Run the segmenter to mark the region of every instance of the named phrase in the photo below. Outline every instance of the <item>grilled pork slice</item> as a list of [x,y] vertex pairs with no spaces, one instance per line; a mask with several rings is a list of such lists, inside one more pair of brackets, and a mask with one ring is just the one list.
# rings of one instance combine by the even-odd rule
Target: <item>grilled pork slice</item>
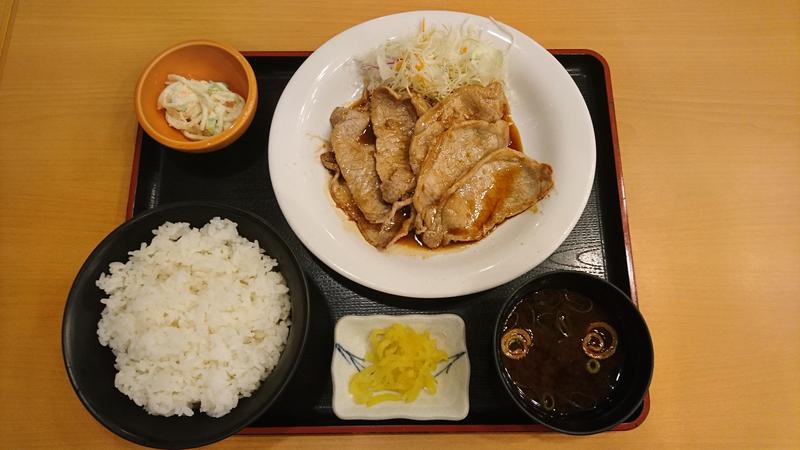
[[367,221],[361,210],[356,204],[352,195],[342,176],[333,152],[327,152],[320,156],[322,163],[333,175],[329,183],[329,191],[334,202],[351,220],[355,222],[364,239],[370,244],[380,249],[384,249],[408,234],[413,220],[413,214],[410,206],[398,210],[387,220],[381,224],[377,224]]
[[468,120],[481,120],[492,122],[502,119],[508,115],[509,107],[502,84],[498,82],[494,82],[485,87],[478,85],[470,85],[457,89],[437,104],[426,111],[418,120],[415,126],[414,133],[409,151],[409,163],[414,173],[418,174],[427,153],[437,142],[441,134],[457,122]]
[[331,143],[338,166],[355,203],[362,213],[365,219],[371,223],[383,223],[388,217],[391,207],[383,201],[380,189],[380,182],[376,168],[374,144],[362,142],[362,137],[365,133],[370,122],[369,113],[356,109],[338,107],[332,113],[330,120],[332,126]]
[[509,141],[509,127],[507,122],[501,120],[492,123],[479,120],[459,122],[443,133],[438,144],[429,151],[420,169],[417,185],[413,198],[413,204],[416,211],[415,228],[418,234],[426,231],[437,212],[437,207],[449,188],[469,171],[475,164],[492,151],[506,147]]
[[417,117],[415,108],[409,96],[402,97],[389,88],[379,87],[374,90],[370,98],[370,116],[375,137],[376,151],[375,156],[377,172],[381,183],[380,187],[383,200],[391,204],[408,197],[413,191],[416,184],[416,178],[410,167],[408,154],[410,143]]
[[491,232],[497,225],[532,206],[549,193],[553,186],[552,169],[549,165],[539,163],[520,152],[509,148],[504,148],[492,152],[475,165],[468,173],[449,188],[430,226],[421,236],[426,246],[434,248],[454,242],[462,242],[479,240]]

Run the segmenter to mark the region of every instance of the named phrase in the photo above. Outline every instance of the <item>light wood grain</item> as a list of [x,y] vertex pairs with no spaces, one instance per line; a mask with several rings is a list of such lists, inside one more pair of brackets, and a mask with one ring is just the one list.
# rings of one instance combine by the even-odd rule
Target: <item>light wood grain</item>
[[10,35],[13,23],[17,1],[15,0],[2,0],[0,3],[0,80],[2,76],[2,69],[4,65],[8,39]]
[[[236,1],[200,7],[190,1],[18,1],[8,37],[0,89],[0,448],[133,448],[102,427],[83,408],[67,382],[60,353],[60,326],[65,298],[77,269],[99,240],[123,220],[136,126],[132,100],[135,79],[150,58],[173,42],[200,37],[214,38],[248,50],[312,50],[339,31],[366,19],[403,10],[442,7],[493,16],[525,32],[549,48],[591,48],[603,54],[611,65],[640,303],[655,341],[656,363],[650,417],[637,430],[577,438],[550,434],[459,434],[455,435],[235,437],[218,444],[218,448],[356,448],[505,447],[700,447],[797,448],[800,444],[800,125],[800,7],[798,2],[609,2],[587,1],[495,2],[333,1],[276,2]],[[0,11],[15,11],[3,0]]]

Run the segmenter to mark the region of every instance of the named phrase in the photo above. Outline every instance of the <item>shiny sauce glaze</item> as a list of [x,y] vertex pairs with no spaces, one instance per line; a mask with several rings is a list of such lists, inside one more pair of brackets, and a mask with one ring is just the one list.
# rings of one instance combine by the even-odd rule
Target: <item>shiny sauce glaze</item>
[[513,385],[520,398],[531,408],[545,416],[555,417],[599,409],[607,405],[620,380],[625,359],[625,348],[619,345],[613,319],[590,299],[572,291],[561,289],[542,289],[526,296],[514,306],[505,321],[497,340],[499,344],[498,355],[504,377]]
[[[426,247],[420,238],[412,232],[401,238],[393,244],[407,248],[412,248],[423,249],[427,251],[448,251],[458,249],[472,244],[478,241],[455,242],[433,249]],[[494,189],[490,192],[485,201],[497,203],[496,202],[508,195],[509,187],[513,180],[513,174],[507,174],[501,178],[498,189]],[[509,138],[508,147],[518,151],[523,151],[521,137],[518,129],[509,116],[503,119],[509,122]],[[479,218],[478,222],[483,223],[489,219],[494,209],[494,205],[485,205],[488,206],[481,209],[483,217]],[[374,143],[374,136],[370,124],[368,128],[362,136],[361,143]],[[536,210],[535,205],[531,210]],[[373,140],[370,142],[370,135]]]
[[509,122],[509,140],[508,147],[515,150],[519,151],[523,151],[522,142],[519,130],[513,121],[512,122],[509,116],[505,119]]
[[373,128],[371,120],[368,125],[359,137],[358,142],[365,145],[376,145],[376,137]]

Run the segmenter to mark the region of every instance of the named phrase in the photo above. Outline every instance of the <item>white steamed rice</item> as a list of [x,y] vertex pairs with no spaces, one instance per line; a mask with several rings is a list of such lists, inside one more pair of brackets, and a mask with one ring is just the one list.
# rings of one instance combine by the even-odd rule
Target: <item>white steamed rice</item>
[[151,243],[131,252],[127,263],[110,263],[109,274],[102,274],[96,284],[109,296],[101,301],[106,305],[98,325],[98,336],[101,344],[110,347],[116,357],[115,387],[153,415],[193,415],[193,406],[213,417],[223,416],[236,406],[240,397],[249,397],[276,365],[288,338],[290,307],[288,289],[281,274],[273,269],[278,262],[263,253],[258,244],[241,237],[234,222],[216,217],[199,230],[186,223],[166,223],[158,228]]

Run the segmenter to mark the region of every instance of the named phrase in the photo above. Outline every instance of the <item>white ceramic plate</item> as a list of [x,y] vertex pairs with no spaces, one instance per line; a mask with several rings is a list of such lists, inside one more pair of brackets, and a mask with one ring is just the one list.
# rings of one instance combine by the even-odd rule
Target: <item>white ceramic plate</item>
[[[355,26],[330,39],[307,59],[290,80],[276,107],[269,136],[269,165],[272,184],[281,209],[291,227],[308,249],[331,268],[355,282],[386,293],[419,298],[451,297],[485,290],[508,282],[541,263],[563,242],[579,219],[589,196],[595,171],[595,142],[591,119],[582,96],[567,72],[549,52],[521,32],[487,18],[461,13],[438,11],[417,11],[381,17]],[[327,191],[329,175],[319,162],[320,140],[330,136],[329,116],[335,107],[347,104],[360,96],[362,85],[355,60],[387,39],[415,33],[424,17],[426,23],[461,26],[465,22],[484,30],[484,37],[501,49],[511,46],[508,53],[508,93],[512,116],[519,130],[525,153],[539,161],[550,164],[554,169],[555,189],[538,206],[538,212],[528,211],[508,220],[482,241],[453,250],[432,252],[395,246],[385,251],[376,250],[362,238],[357,229],[334,205]]]
[[[337,322],[334,332],[334,347],[331,367],[333,384],[333,395],[332,408],[337,417],[347,420],[373,420],[399,418],[422,420],[462,420],[467,416],[469,409],[469,387],[470,369],[466,346],[464,321],[458,316],[453,314],[431,315],[399,315],[345,316]],[[369,348],[368,337],[372,329],[388,327],[394,323],[402,323],[420,333],[426,331],[436,340],[437,346],[449,356],[448,361],[442,362],[436,370],[437,391],[434,396],[422,391],[413,403],[395,402],[383,402],[369,407],[355,403],[348,387],[351,376],[365,364],[363,358]]]

